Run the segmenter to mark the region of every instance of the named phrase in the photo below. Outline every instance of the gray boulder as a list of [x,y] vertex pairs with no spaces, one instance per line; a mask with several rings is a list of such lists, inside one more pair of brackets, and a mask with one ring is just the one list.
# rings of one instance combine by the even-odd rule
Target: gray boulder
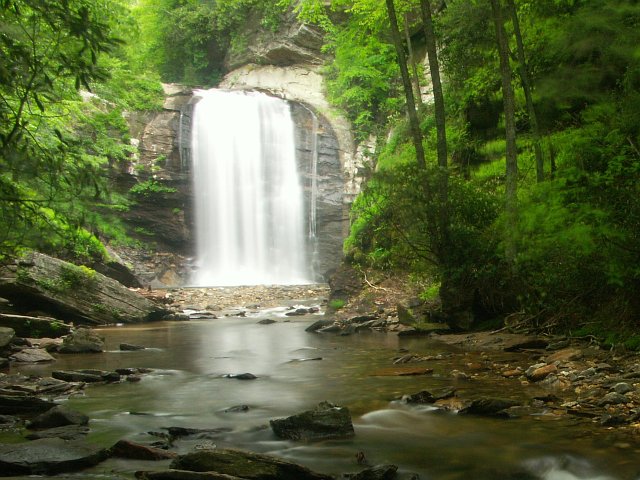
[[82,413],[71,409],[62,405],[58,405],[32,419],[27,425],[27,428],[35,430],[42,429],[48,429],[70,425],[87,425],[89,421],[89,417]]
[[171,463],[171,469],[199,472],[212,472],[239,477],[243,479],[254,480],[332,480],[334,477],[314,472],[300,465],[262,454],[232,449],[212,449],[195,451],[179,457]]
[[78,328],[64,339],[63,343],[59,350],[60,353],[98,353],[104,351],[104,339],[95,333],[91,329],[85,328]]
[[6,347],[10,345],[15,336],[15,332],[14,329],[7,327],[0,327],[0,349],[4,349]]
[[321,329],[322,329],[331,325],[333,325],[334,321],[332,320],[326,319],[322,319],[314,322],[305,329],[306,332],[316,332]]
[[107,458],[106,450],[90,445],[85,442],[69,442],[56,438],[35,440],[27,443],[0,445],[0,470],[3,476],[22,475],[51,475],[79,470],[96,465]]
[[350,413],[347,408],[334,405],[328,402],[322,402],[313,410],[306,411],[296,415],[281,419],[275,419],[270,421],[270,425],[276,436],[287,439],[296,440],[306,440],[350,437],[355,434]]
[[165,450],[135,443],[128,440],[120,440],[109,449],[109,453],[112,457],[116,457],[140,460],[156,461],[175,458],[177,454],[173,452],[169,452]]
[[53,356],[48,353],[46,349],[32,348],[28,348],[20,351],[14,354],[9,358],[14,361],[20,363],[35,363],[52,362],[56,360]]

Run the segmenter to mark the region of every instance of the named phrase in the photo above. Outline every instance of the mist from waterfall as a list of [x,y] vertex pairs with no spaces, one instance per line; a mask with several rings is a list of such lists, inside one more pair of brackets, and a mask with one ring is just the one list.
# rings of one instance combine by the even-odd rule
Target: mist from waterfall
[[303,191],[297,170],[293,123],[288,102],[257,92],[238,92],[219,90],[201,90],[194,93],[199,99],[194,108],[192,128],[192,146],[196,229],[196,268],[191,284],[198,286],[219,286],[273,284],[295,284],[310,283],[311,275],[305,251],[305,217]]

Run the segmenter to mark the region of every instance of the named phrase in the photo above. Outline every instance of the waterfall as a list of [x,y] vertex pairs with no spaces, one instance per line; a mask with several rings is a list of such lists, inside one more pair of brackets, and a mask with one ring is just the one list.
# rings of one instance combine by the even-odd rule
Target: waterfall
[[289,106],[285,101],[255,92],[236,92],[216,90],[194,92],[199,99],[193,112],[192,149],[196,223],[196,271],[191,283],[201,286],[311,283],[305,250],[305,221],[303,194],[296,166],[294,128]]
[[311,194],[309,218],[309,238],[313,240],[316,238],[317,230],[317,205],[318,187],[317,183],[318,175],[318,120],[316,115],[311,111],[312,118],[311,157],[311,166],[310,170],[311,178]]

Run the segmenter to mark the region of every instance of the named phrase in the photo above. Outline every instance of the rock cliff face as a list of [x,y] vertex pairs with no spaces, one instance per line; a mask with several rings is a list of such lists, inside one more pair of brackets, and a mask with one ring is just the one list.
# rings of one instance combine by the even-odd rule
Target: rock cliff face
[[324,60],[321,50],[323,43],[323,33],[314,26],[298,23],[294,13],[290,12],[283,20],[275,31],[261,26],[260,19],[257,15],[246,20],[244,32],[240,37],[244,39],[244,47],[231,48],[225,60],[226,68],[231,71],[248,64],[274,65],[278,66],[307,65],[321,65]]
[[[350,205],[359,190],[362,157],[357,155],[349,123],[332,109],[326,100],[320,66],[324,60],[321,52],[322,34],[314,28],[301,24],[291,15],[274,31],[258,27],[257,19],[248,19],[245,35],[247,45],[243,49],[232,48],[226,59],[229,71],[219,88],[262,91],[289,101],[296,126],[296,138],[299,169],[302,173],[306,200],[306,211],[310,213],[314,184],[317,192],[317,235],[309,240],[308,250],[314,253],[312,261],[317,281],[324,281],[327,273],[339,265],[342,255],[342,241],[348,230],[348,214]],[[132,258],[133,265],[143,265],[136,271],[145,284],[174,286],[188,282],[187,256],[193,255],[193,224],[189,145],[191,106],[191,90],[168,84],[165,88],[167,97],[163,111],[147,117],[130,116],[133,136],[138,138],[140,155],[125,177],[131,186],[137,182],[153,180],[176,191],[139,197],[136,205],[125,217],[137,226],[141,234],[148,233],[160,253],[146,258]],[[315,174],[312,167],[314,155],[318,155]]]

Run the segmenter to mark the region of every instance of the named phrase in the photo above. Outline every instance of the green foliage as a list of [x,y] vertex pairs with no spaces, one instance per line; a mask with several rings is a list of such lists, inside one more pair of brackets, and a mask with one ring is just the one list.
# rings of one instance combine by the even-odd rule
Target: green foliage
[[95,281],[96,271],[83,265],[79,266],[70,264],[62,267],[60,273],[60,279],[66,286],[66,288],[74,288],[79,286],[88,284]]
[[135,184],[128,192],[136,196],[147,197],[177,192],[177,189],[172,187],[168,187],[154,180],[149,180]]
[[[0,201],[0,251],[3,256],[14,255],[26,246],[66,257],[87,260],[104,258],[105,250],[98,237],[102,232],[99,227],[109,223],[96,209],[96,205],[111,205],[105,171],[127,160],[134,150],[130,145],[128,127],[123,115],[123,108],[157,109],[159,104],[159,83],[130,72],[121,39],[135,29],[124,1],[116,0],[108,4],[73,0],[63,2],[26,0],[2,1],[0,43],[3,61],[0,67]],[[94,89],[99,95],[83,91],[77,94],[80,87],[89,90]]]
[[330,309],[334,310],[336,311],[341,309],[346,305],[346,301],[342,299],[335,299],[330,301],[328,305]]
[[250,20],[268,30],[275,31],[279,28],[281,17],[289,9],[289,2],[280,0],[221,0],[214,2],[205,2],[193,0],[142,0],[136,4],[133,12],[140,26],[137,42],[130,53],[138,70],[159,72],[163,81],[208,86],[217,85],[225,71],[224,61],[226,53],[233,48],[236,54],[242,53],[246,48],[246,23]]
[[432,301],[438,298],[441,285],[439,281],[430,285],[425,291],[421,293],[420,298],[426,302]]
[[157,74],[152,73],[133,71],[128,61],[115,57],[109,57],[102,63],[111,71],[111,79],[107,82],[96,83],[92,89],[100,98],[128,111],[158,111],[162,109],[164,98],[164,93]]

